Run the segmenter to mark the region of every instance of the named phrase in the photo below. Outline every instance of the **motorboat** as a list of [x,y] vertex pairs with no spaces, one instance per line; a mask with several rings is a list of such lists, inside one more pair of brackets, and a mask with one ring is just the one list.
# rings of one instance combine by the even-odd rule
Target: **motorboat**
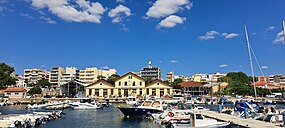
[[126,102],[126,104],[130,105],[134,105],[139,103],[138,102],[137,98],[132,96],[128,96]]
[[118,107],[122,113],[126,116],[145,116],[155,113],[163,113],[163,105],[162,107],[163,101],[159,100],[145,100],[140,106],[134,107],[124,107],[118,106]]
[[[165,115],[161,122],[167,125],[172,125],[170,126],[176,128],[180,128],[199,127],[224,127],[229,125],[231,123],[227,122],[222,122],[218,121],[215,119],[207,118],[198,111],[196,111],[190,110],[192,111],[186,110],[178,110],[174,111],[169,111],[166,116]],[[163,117],[162,115],[161,117]]]
[[29,104],[28,106],[27,104],[27,109],[44,109],[50,104],[32,104],[34,105]]
[[80,99],[80,102],[74,102],[70,104],[72,109],[79,110],[89,110],[100,109],[102,107],[101,104],[95,101],[93,101],[90,99]]

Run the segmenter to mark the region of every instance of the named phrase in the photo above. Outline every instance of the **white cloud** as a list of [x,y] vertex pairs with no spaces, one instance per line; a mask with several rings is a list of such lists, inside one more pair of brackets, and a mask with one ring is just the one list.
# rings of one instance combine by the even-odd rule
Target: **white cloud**
[[21,16],[31,19],[33,19],[35,18],[31,16],[27,13],[20,13]]
[[56,24],[56,21],[52,20],[53,19],[43,16],[41,16],[40,19],[45,20],[47,23],[52,24]]
[[220,35],[220,33],[216,31],[215,31],[211,30],[213,31],[208,31],[205,35],[197,37],[201,40],[206,40],[213,39],[218,35]]
[[268,69],[268,66],[264,66],[266,65],[260,67],[263,69]]
[[283,42],[284,44],[283,40],[284,42],[284,38],[283,31],[282,31],[278,33],[274,41],[272,42],[277,43],[282,43]]
[[165,17],[169,15],[173,14],[185,8],[189,10],[192,6],[192,2],[191,4],[188,0],[157,0],[148,10],[146,13],[146,17],[149,18],[158,18]]
[[122,3],[125,3],[125,0],[116,0],[116,2],[120,3],[118,2]]
[[101,67],[101,69],[110,69],[109,66],[103,66],[105,67]]
[[226,39],[234,38],[235,37],[239,36],[239,34],[235,33],[222,33],[222,36]]
[[271,27],[266,28],[266,31],[271,31],[275,30],[275,27],[273,26],[269,26]]
[[181,24],[187,19],[185,18],[182,17],[182,18],[178,16],[174,15],[171,15],[167,17],[160,22],[157,26],[158,29],[162,27],[169,28],[171,28],[177,25],[177,24]]
[[228,65],[226,64],[222,64],[218,66],[221,68],[228,67]]
[[[97,23],[101,23],[102,14],[104,13],[106,9],[98,2],[91,2],[83,0],[76,0],[75,5],[70,4],[68,1],[69,0],[32,0],[32,6],[36,7],[37,9],[41,9],[48,8],[48,10],[52,13],[56,15],[60,18],[66,21],[73,22],[86,22]],[[75,7],[79,6],[78,9]]]
[[176,60],[171,60],[170,63],[178,63],[180,61]]
[[108,14],[109,17],[113,18],[112,22],[114,23],[118,23],[121,22],[124,17],[128,17],[131,16],[131,10],[128,8],[122,5],[119,5],[115,8],[110,10]]

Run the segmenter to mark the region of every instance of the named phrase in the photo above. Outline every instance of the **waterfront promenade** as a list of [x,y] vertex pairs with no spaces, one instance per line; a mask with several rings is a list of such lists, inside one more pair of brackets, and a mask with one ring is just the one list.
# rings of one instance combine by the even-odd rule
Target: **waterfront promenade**
[[257,128],[280,128],[279,124],[269,123],[257,120],[251,119],[245,119],[241,118],[226,114],[207,110],[204,110],[200,112],[202,113],[202,114],[208,117],[224,121],[229,122],[231,122],[233,124],[244,127]]

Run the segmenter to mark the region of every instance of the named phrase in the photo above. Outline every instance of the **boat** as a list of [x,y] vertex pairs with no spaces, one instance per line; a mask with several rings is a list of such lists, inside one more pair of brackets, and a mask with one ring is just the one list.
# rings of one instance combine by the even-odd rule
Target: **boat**
[[179,128],[199,127],[224,127],[230,125],[230,123],[228,122],[222,122],[218,121],[215,119],[207,118],[198,111],[190,110],[173,110],[175,111],[170,111],[166,114],[168,115],[160,116],[161,119],[162,117],[162,124],[166,124],[166,127]]
[[27,109],[44,109],[50,104],[32,104],[34,105],[29,104],[28,106],[27,104]]
[[134,107],[124,107],[118,106],[118,107],[122,113],[126,116],[145,116],[155,113],[163,113],[163,105],[162,107],[163,101],[159,100],[145,100],[140,106]]
[[126,102],[126,104],[131,105],[139,104],[138,103],[138,99],[137,98],[132,96],[128,96]]
[[92,101],[91,99],[85,98],[87,99],[80,99],[80,102],[75,102],[70,104],[72,109],[79,110],[89,110],[100,109],[102,107],[101,104],[95,101]]

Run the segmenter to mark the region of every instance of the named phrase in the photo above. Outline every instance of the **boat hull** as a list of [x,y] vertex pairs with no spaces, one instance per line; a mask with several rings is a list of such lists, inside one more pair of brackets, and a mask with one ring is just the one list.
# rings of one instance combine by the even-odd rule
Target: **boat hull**
[[145,108],[129,107],[118,107],[122,113],[126,116],[145,116],[149,114],[157,113],[161,113],[163,112],[162,110],[154,109]]

